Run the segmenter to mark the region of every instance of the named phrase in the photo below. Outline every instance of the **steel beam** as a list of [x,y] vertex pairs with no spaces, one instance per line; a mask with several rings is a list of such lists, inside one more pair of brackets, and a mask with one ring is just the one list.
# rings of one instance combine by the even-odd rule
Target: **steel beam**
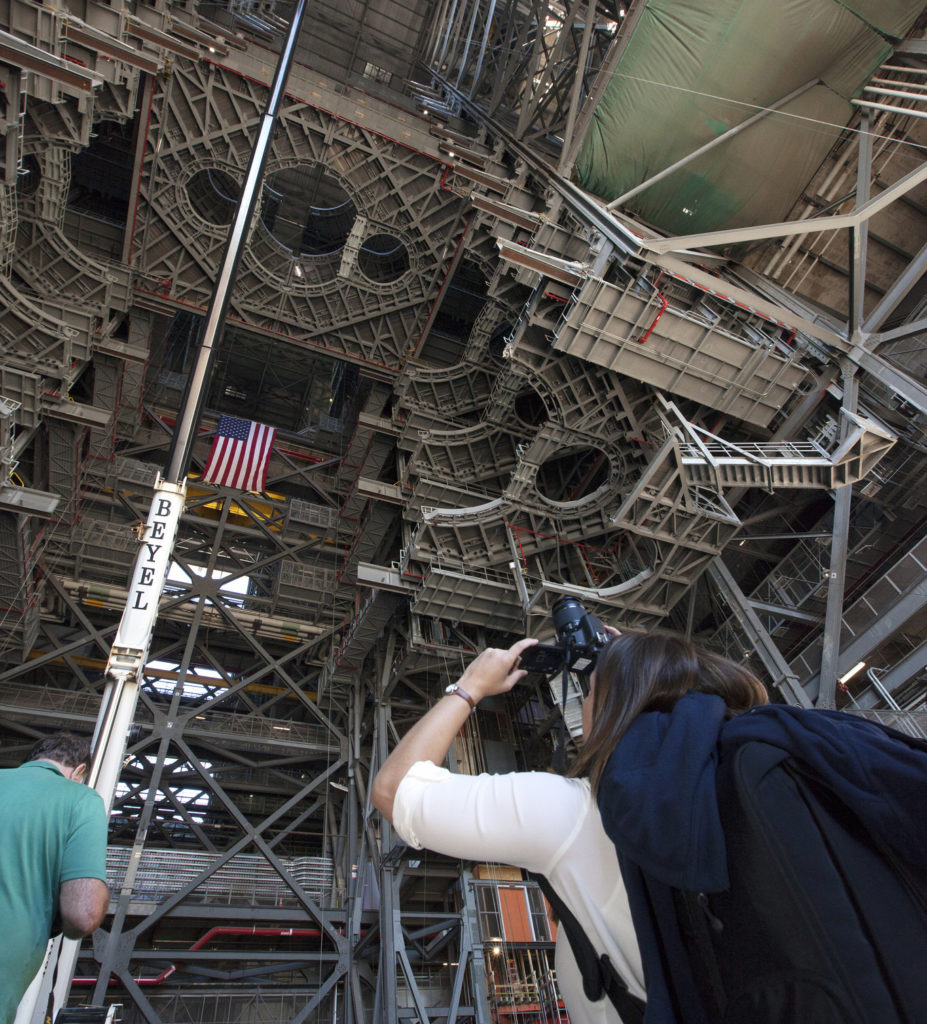
[[[924,640],[906,656],[893,664],[891,668],[884,672],[879,671],[879,681],[883,690],[890,695],[896,690],[902,687],[927,667],[927,640]],[[865,690],[856,698],[857,706],[864,709],[875,708],[883,699],[881,694],[873,688]]]
[[620,20],[619,29],[614,38],[578,116],[572,142],[565,152],[565,159],[561,159],[561,166],[566,168],[565,173],[569,174],[575,163],[597,105],[612,81],[617,66],[623,56],[641,18],[648,5],[644,0],[629,0],[626,6],[626,16]]
[[620,207],[630,199],[712,149],[736,136],[753,125],[800,96],[818,84],[820,80],[816,77],[769,106],[762,109],[741,123],[734,126],[647,179],[607,204],[606,209],[612,211]]
[[735,245],[758,240],[799,235],[811,232],[834,230],[857,227],[927,179],[927,161],[885,190],[878,196],[858,206],[853,212],[846,214],[715,231],[663,239],[655,238],[642,239],[642,244],[646,249],[659,254],[697,248],[724,245]]
[[[378,979],[373,1020],[395,1022],[398,1008],[396,977],[397,953],[401,938],[400,911],[398,885],[393,863],[389,856],[393,849],[394,833],[391,825],[384,819],[381,824],[380,851],[380,923],[381,943],[377,975]],[[389,708],[379,700],[375,712],[375,723],[373,743],[377,767],[382,766],[388,757],[388,728]]]
[[[94,996],[96,1002],[101,1003],[105,994],[110,974],[115,965],[114,958],[123,931],[131,893],[155,807],[155,801],[160,788],[167,753],[172,737],[170,727],[161,731],[156,759],[149,783],[148,790],[136,830],[136,839],[120,892]],[[194,625],[188,637],[180,664],[178,678],[175,683],[166,720],[172,724],[176,719],[183,690],[183,681],[188,671],[199,619],[205,608],[205,602],[200,602],[195,611]],[[112,780],[110,791],[114,794],[118,776]],[[131,717],[125,728],[125,734],[131,725]],[[130,712],[134,716],[134,700]]]
[[582,219],[598,230],[620,253],[640,253],[642,246],[642,240],[610,214],[597,202],[566,178],[556,174],[547,163],[526,146],[503,124],[488,115],[475,103],[442,79],[444,85],[479,123],[487,126],[495,137],[505,140],[511,149],[542,177]]
[[[472,874],[469,870],[462,873],[461,880],[461,891],[463,899],[461,950],[458,961],[460,968],[464,968],[469,959],[470,986],[477,1024],[486,1024],[494,1018],[489,1003],[485,961],[479,926],[479,916],[476,906]],[[454,992],[459,987],[455,978]],[[451,1024],[450,1018],[446,1024]]]
[[485,53],[487,48],[493,24],[496,4],[496,0],[490,0],[488,11],[485,18],[485,26],[476,67],[473,76],[469,92],[472,97],[477,91],[482,71]]
[[535,119],[541,110],[549,91],[553,88],[554,72],[560,64],[564,50],[572,34],[572,24],[582,0],[573,0],[563,6],[563,16],[552,51],[548,53],[542,43],[545,38],[547,29],[546,22],[543,29],[539,18],[534,53],[539,57],[544,50],[546,61],[538,82],[534,84],[535,73],[530,74],[531,89],[526,91],[530,96],[530,101],[524,95],[515,134],[521,139],[534,125]]
[[847,339],[829,326],[811,318],[786,305],[766,299],[755,291],[738,285],[730,280],[722,280],[696,266],[668,254],[651,256],[644,252],[643,258],[655,265],[666,269],[711,293],[717,292],[734,303],[741,303],[763,315],[769,317],[816,339],[841,352],[846,351],[849,347]]
[[427,55],[426,62],[433,65],[436,61],[436,50],[443,26],[450,24],[452,19],[447,18],[448,8],[454,0],[441,0],[440,6],[436,13],[428,32],[428,36],[422,48],[422,53]]
[[502,102],[506,90],[517,78],[517,74],[525,59],[523,55],[527,44],[527,38],[532,22],[530,17],[522,18],[517,38],[513,47],[512,42],[515,26],[518,20],[512,12],[513,8],[517,12],[519,7],[518,0],[509,0],[509,25],[504,42],[499,52],[504,59],[504,64],[496,66],[496,80],[487,104],[488,116],[494,116]]
[[872,347],[876,347],[888,342],[893,341],[916,334],[927,334],[927,318],[920,318],[887,331],[870,335],[867,339],[867,343]]
[[716,557],[710,564],[708,570],[710,577],[722,595],[752,644],[773,682],[787,703],[810,708],[811,702],[777,646],[759,619],[750,601],[742,591],[721,557]]
[[[840,637],[845,589],[852,488],[848,485],[837,489],[834,495],[834,521],[827,591],[818,692],[815,707],[832,710],[835,706],[835,694],[838,671]],[[855,407],[858,388],[854,368],[844,379],[844,408]]]
[[597,12],[595,3],[590,0],[586,3],[583,33],[570,95],[570,99],[564,128],[562,134],[562,144],[561,159],[557,169],[559,174],[567,175],[569,171],[568,155],[572,148],[572,140],[583,87],[592,31],[596,21]]
[[864,333],[869,334],[875,333],[922,278],[927,269],[927,244],[925,244],[908,264],[863,322],[862,327]]
[[473,7],[466,38],[460,58],[460,64],[457,79],[455,84],[459,88],[465,70],[471,62],[471,56],[470,54],[475,26],[480,9],[480,0],[473,0]]
[[[849,302],[848,335],[852,345],[860,344],[864,313],[867,261],[868,221],[864,221],[850,229],[849,237]],[[872,169],[873,136],[870,130],[870,117],[867,111],[861,115],[859,141],[856,192],[856,210],[864,207],[869,200]]]
[[[526,73],[523,80],[521,93],[519,99],[518,118],[513,136],[521,141],[524,132],[529,122],[530,115],[536,107],[535,88],[534,84],[543,46],[543,20],[539,13],[535,27],[535,38],[529,52]],[[535,0],[535,11],[541,5]]]
[[820,616],[802,612],[796,609],[748,599],[751,607],[758,612],[790,619],[812,625],[820,624]]
[[67,15],[64,20],[62,31],[63,36],[95,52],[103,54],[108,57],[137,68],[150,75],[158,74],[164,67],[164,60],[158,60],[134,47],[120,42],[107,34],[84,23],[80,19]]
[[0,61],[7,65],[51,79],[75,95],[90,94],[104,83],[104,77],[99,73],[83,69],[73,62],[54,55],[25,41],[17,36],[0,30]]
[[[869,628],[855,637],[839,652],[836,671],[839,676],[846,672],[858,662],[867,658],[879,645],[890,637],[916,614],[922,611],[927,605],[927,574],[916,584],[906,594],[875,618]],[[811,697],[817,696],[820,681],[820,673],[815,673],[801,684]]]
[[297,0],[288,35],[279,55],[265,113],[262,117],[245,176],[233,223],[230,230],[205,319],[195,361],[177,420],[168,458],[166,476],[169,481],[181,481],[186,474],[219,341],[224,327],[236,275],[258,200],[265,166],[270,153],[271,138],[284,97],[288,77],[308,0]]
[[[927,110],[919,110],[914,108],[892,104],[879,103],[873,101],[853,98],[849,101],[860,108],[872,110],[879,110],[892,113],[898,113],[920,119],[927,119]],[[919,100],[923,97],[917,97]]]
[[849,358],[861,368],[884,384],[901,398],[923,413],[927,414],[927,389],[904,371],[897,368],[877,354],[858,348],[850,351]]

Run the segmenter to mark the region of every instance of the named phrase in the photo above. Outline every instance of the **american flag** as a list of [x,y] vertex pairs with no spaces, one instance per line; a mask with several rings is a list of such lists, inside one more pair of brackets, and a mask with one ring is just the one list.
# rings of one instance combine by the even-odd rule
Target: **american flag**
[[218,423],[212,448],[202,478],[206,482],[247,491],[262,491],[266,483],[267,469],[275,435],[277,429],[249,420],[222,415]]

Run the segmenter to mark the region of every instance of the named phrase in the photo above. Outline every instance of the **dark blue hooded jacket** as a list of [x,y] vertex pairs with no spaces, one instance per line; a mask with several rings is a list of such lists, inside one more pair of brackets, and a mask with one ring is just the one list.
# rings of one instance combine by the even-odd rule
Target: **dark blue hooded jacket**
[[725,704],[718,696],[689,692],[670,713],[647,712],[636,719],[611,756],[599,789],[598,802],[605,830],[615,844],[626,883],[644,963],[648,995],[647,1024],[674,1024],[662,965],[685,957],[684,949],[667,948],[664,934],[658,945],[651,915],[673,914],[670,887],[697,892],[721,892],[729,886],[726,851],[716,793],[717,771],[740,745],[756,740],[778,747],[801,762],[851,808],[868,830],[885,838],[900,857],[918,869],[927,870],[927,744],[853,715],[778,705],[764,706],[725,721]]

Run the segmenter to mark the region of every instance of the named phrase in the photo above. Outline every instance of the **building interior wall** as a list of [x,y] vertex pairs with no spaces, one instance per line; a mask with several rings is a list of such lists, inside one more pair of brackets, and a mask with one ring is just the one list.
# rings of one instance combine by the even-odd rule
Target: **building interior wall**
[[[550,607],[565,592],[618,628],[677,630],[754,669],[779,701],[864,714],[927,736],[927,380],[927,124],[927,18],[919,4],[894,3],[844,68],[838,118],[833,67],[802,63],[803,97],[772,111],[794,83],[769,74],[784,32],[727,54],[710,78],[729,120],[706,120],[701,74],[640,80],[639,69],[667,12],[720,18],[718,0],[549,3],[529,0],[322,0],[309,6],[196,428],[177,540],[122,756],[110,823],[110,914],[78,955],[69,1004],[117,1005],[125,1022],[522,1022],[565,1019],[552,962],[555,927],[534,884],[504,865],[474,865],[407,848],[370,807],[369,782],[395,742],[482,647],[551,634]],[[158,476],[165,471],[292,4],[273,0],[9,3],[0,10],[0,456],[0,766],[19,764],[36,737],[59,728],[92,734],[108,682],[107,667]],[[481,706],[454,743],[449,766],[467,772],[549,768],[555,748],[579,745],[578,699],[538,676]],[[578,167],[604,97],[634,80],[653,139],[673,139],[631,183],[638,198],[580,188]],[[278,429],[264,492],[242,492],[201,479],[220,415],[259,420]],[[736,179],[775,222],[686,205]],[[643,129],[606,138],[606,155],[624,169]],[[798,32],[832,16],[829,0],[808,0]],[[788,175],[756,162],[789,137]],[[811,136],[822,152],[799,174],[794,161]],[[655,186],[643,179],[710,145]],[[768,19],[787,16],[755,1],[740,6]]]

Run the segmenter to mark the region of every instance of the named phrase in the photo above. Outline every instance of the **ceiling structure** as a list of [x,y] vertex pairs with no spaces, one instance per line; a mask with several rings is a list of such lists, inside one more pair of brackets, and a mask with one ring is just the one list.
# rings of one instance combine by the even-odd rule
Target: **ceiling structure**
[[[467,865],[406,853],[367,804],[368,782],[395,740],[483,645],[549,631],[549,607],[567,592],[615,626],[678,629],[754,668],[782,701],[869,713],[923,734],[927,685],[927,434],[927,163],[927,23],[920,3],[766,5],[705,0],[544,4],[518,0],[361,1],[309,5],[199,425],[180,528],[110,824],[113,913],[80,958],[71,1001],[119,1002],[130,1021],[439,1019],[502,1020],[482,937],[484,895]],[[156,476],[163,470],[291,7],[271,2],[40,5],[14,0],[0,29],[0,130],[5,131],[0,199],[0,444],[7,473],[0,494],[0,757],[12,765],[50,728],[92,729]],[[575,693],[563,713],[547,682],[535,678],[470,720],[452,755],[460,770],[547,766],[557,734],[576,731]],[[202,482],[202,472],[220,414],[262,420],[278,430],[265,493],[248,495]]]

